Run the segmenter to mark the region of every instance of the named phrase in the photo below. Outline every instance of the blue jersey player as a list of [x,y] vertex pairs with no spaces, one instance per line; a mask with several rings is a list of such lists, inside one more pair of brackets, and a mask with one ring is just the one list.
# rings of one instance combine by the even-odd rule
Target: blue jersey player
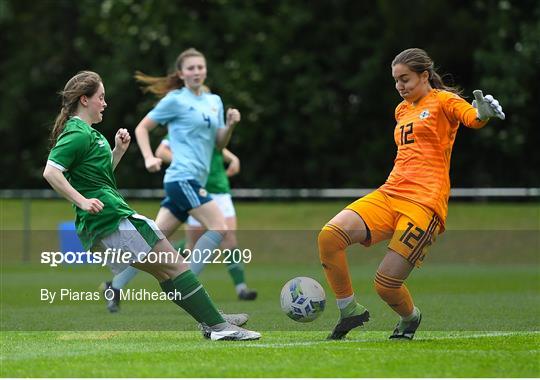
[[145,86],[145,90],[155,94],[160,100],[152,110],[140,121],[135,130],[135,135],[148,171],[156,172],[161,169],[162,159],[155,157],[149,142],[149,132],[159,125],[167,126],[173,156],[173,160],[164,177],[164,186],[166,195],[156,218],[156,225],[169,237],[191,215],[201,222],[207,230],[196,243],[192,250],[203,254],[192,256],[192,261],[205,261],[205,253],[214,252],[220,245],[228,231],[225,218],[217,204],[203,187],[208,176],[213,149],[221,150],[228,144],[236,123],[240,122],[240,112],[236,109],[228,109],[224,118],[223,104],[220,97],[210,93],[204,82],[207,75],[206,60],[202,53],[190,47],[179,55],[176,61],[175,71],[166,77],[152,77],[137,72],[136,79]]
[[162,203],[156,221],[162,231],[169,237],[190,214],[202,222],[208,230],[199,240],[194,248],[213,250],[218,247],[227,231],[227,227],[223,214],[204,188],[208,176],[212,152],[215,147],[220,150],[227,145],[235,125],[240,119],[240,112],[235,109],[228,109],[225,123],[223,115],[223,105],[219,96],[209,93],[204,83],[207,71],[205,57],[195,49],[188,49],[179,55],[176,62],[176,71],[165,78],[156,78],[138,74],[137,79],[142,83],[147,85],[146,89],[161,98],[157,104],[138,125],[134,131],[148,171],[153,172],[160,170],[163,161],[159,158],[155,157],[149,142],[149,132],[159,125],[167,126],[172,151],[174,156],[164,178],[166,197]]

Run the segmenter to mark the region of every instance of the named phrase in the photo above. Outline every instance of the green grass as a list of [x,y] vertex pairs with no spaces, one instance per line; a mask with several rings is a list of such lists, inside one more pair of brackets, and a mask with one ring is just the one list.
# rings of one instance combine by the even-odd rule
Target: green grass
[[[346,201],[336,201],[314,202],[235,202],[238,216],[239,229],[286,228],[309,229],[318,229],[350,202]],[[447,229],[514,230],[540,229],[540,203],[460,203],[451,201],[447,223]],[[30,220],[32,229],[38,230],[55,229],[59,220],[74,220],[74,212],[70,205],[65,200],[31,200],[30,205]],[[23,202],[19,200],[0,200],[0,225],[3,230],[16,230],[23,228]],[[129,204],[140,213],[154,219],[159,207],[159,201],[141,201],[129,200]]]
[[322,339],[321,332],[267,332],[259,342],[216,342],[202,341],[196,332],[48,332],[11,335],[4,339],[2,376],[99,377],[397,377],[486,377],[538,377],[538,335],[533,333],[425,332],[420,339],[409,342],[393,342],[386,339],[386,332],[367,332],[353,339],[341,342],[329,342]]
[[[72,218],[70,206],[61,201],[34,201],[31,208],[32,263],[20,263],[20,244],[23,210],[19,201],[2,201],[1,210],[2,235],[0,373],[2,377],[297,377],[540,377],[540,326],[539,204],[451,204],[447,233],[441,236],[432,249],[423,268],[414,272],[407,283],[424,318],[415,340],[410,342],[394,342],[386,339],[397,321],[396,315],[377,297],[372,288],[372,278],[384,251],[384,243],[369,249],[354,247],[350,249],[349,260],[357,297],[370,311],[372,319],[364,328],[353,331],[345,342],[329,342],[324,339],[337,317],[335,303],[318,262],[315,239],[318,228],[344,206],[347,202],[245,203],[238,205],[241,246],[253,248],[253,263],[247,265],[247,280],[260,294],[258,301],[241,303],[235,299],[233,287],[222,265],[209,265],[200,278],[220,308],[228,312],[242,311],[252,315],[247,327],[263,332],[263,338],[256,342],[211,342],[202,339],[193,321],[174,304],[167,302],[124,302],[120,314],[107,314],[102,300],[82,302],[66,301],[48,304],[39,300],[40,288],[96,291],[99,283],[110,276],[108,269],[95,266],[75,265],[51,268],[38,263],[39,249],[47,245],[53,248],[57,245],[55,230],[58,221]],[[318,320],[308,324],[299,324],[287,318],[279,309],[279,291],[286,280],[299,275],[311,276],[322,283],[327,291],[328,308]],[[151,276],[142,274],[133,280],[130,287],[159,290]],[[152,217],[157,210],[157,202],[132,202],[139,212]]]
[[[277,295],[284,280],[296,273],[308,274],[320,279],[313,266],[298,266],[277,272],[278,267],[256,267],[249,267],[252,283],[262,292],[258,302],[241,304],[234,301],[228,280],[220,268],[211,268],[201,277],[219,305],[227,311],[241,310],[251,313],[250,327],[264,332],[260,342],[236,343],[220,343],[204,341],[197,332],[176,330],[194,329],[194,324],[170,303],[125,302],[119,315],[107,315],[101,302],[78,304],[34,306],[23,292],[15,292],[16,285],[28,277],[28,269],[11,268],[4,302],[23,329],[64,329],[73,331],[2,331],[2,376],[106,376],[193,377],[197,376],[276,377],[364,377],[439,377],[443,376],[536,377],[540,374],[538,362],[538,274],[535,268],[436,266],[429,271],[419,273],[411,283],[411,289],[424,313],[424,322],[414,342],[391,342],[386,339],[396,318],[370,290],[368,270],[354,270],[354,278],[363,303],[370,308],[374,319],[364,329],[352,332],[345,342],[326,342],[324,338],[336,317],[336,311],[331,306],[315,323],[302,325],[291,321],[279,311]],[[48,285],[92,289],[101,274],[94,268],[77,268]],[[156,288],[147,275],[134,279],[133,287]],[[88,328],[101,331],[80,331]]]

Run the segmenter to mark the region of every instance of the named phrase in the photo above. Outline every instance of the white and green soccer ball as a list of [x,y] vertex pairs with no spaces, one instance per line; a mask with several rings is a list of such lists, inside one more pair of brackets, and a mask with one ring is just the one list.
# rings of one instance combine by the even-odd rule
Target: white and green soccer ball
[[296,277],[286,283],[282,289],[280,298],[282,311],[292,319],[298,322],[310,322],[316,319],[321,315],[325,308],[326,298],[324,290],[320,284],[312,278],[306,277]]

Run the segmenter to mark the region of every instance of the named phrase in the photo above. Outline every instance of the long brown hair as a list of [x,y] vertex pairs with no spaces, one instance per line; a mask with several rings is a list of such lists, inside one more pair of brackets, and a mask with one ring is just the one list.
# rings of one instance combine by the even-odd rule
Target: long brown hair
[[[189,48],[181,53],[177,58],[175,64],[175,70],[164,77],[157,77],[146,75],[140,71],[136,71],[134,77],[137,81],[143,85],[141,88],[144,93],[149,92],[154,94],[159,98],[164,97],[169,91],[181,88],[184,84],[183,80],[178,77],[177,71],[180,71],[185,60],[190,57],[200,57],[205,59],[204,54],[193,48]],[[205,92],[209,92],[209,88],[203,85],[202,90]]]
[[78,107],[80,97],[83,96],[91,97],[98,91],[100,83],[102,83],[102,79],[97,73],[90,71],[81,71],[71,78],[66,84],[63,90],[58,93],[61,97],[62,101],[62,107],[55,121],[50,134],[50,146],[53,147],[56,143],[58,137],[64,129],[67,121],[70,117],[75,115]]
[[446,85],[444,80],[435,70],[433,61],[424,50],[417,48],[410,48],[399,53],[392,62],[392,67],[398,64],[404,64],[412,71],[420,74],[427,70],[429,77],[429,82],[432,88],[445,90],[460,95],[463,91],[458,87]]

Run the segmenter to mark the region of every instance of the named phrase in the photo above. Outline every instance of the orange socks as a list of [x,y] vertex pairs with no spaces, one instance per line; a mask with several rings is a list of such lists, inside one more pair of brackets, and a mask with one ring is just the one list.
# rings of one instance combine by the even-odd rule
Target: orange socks
[[318,236],[319,255],[328,282],[332,288],[335,294],[337,299],[341,299],[349,297],[353,295],[353,290],[345,250],[352,242],[349,236],[343,229],[338,226],[328,223],[323,227]]
[[[344,299],[353,295],[353,290],[345,250],[352,242],[349,236],[343,229],[338,226],[328,223],[323,227],[318,236],[319,255],[328,282],[335,294],[337,299]],[[403,280],[393,278],[377,272],[374,283],[375,288],[380,297],[395,311],[402,317],[408,317],[413,313],[414,305],[412,298],[407,288],[403,283]]]
[[406,317],[412,314],[414,305],[411,295],[402,280],[397,279],[384,275],[379,272],[377,272],[375,277],[374,284],[376,290],[380,297],[395,311],[402,317]]

